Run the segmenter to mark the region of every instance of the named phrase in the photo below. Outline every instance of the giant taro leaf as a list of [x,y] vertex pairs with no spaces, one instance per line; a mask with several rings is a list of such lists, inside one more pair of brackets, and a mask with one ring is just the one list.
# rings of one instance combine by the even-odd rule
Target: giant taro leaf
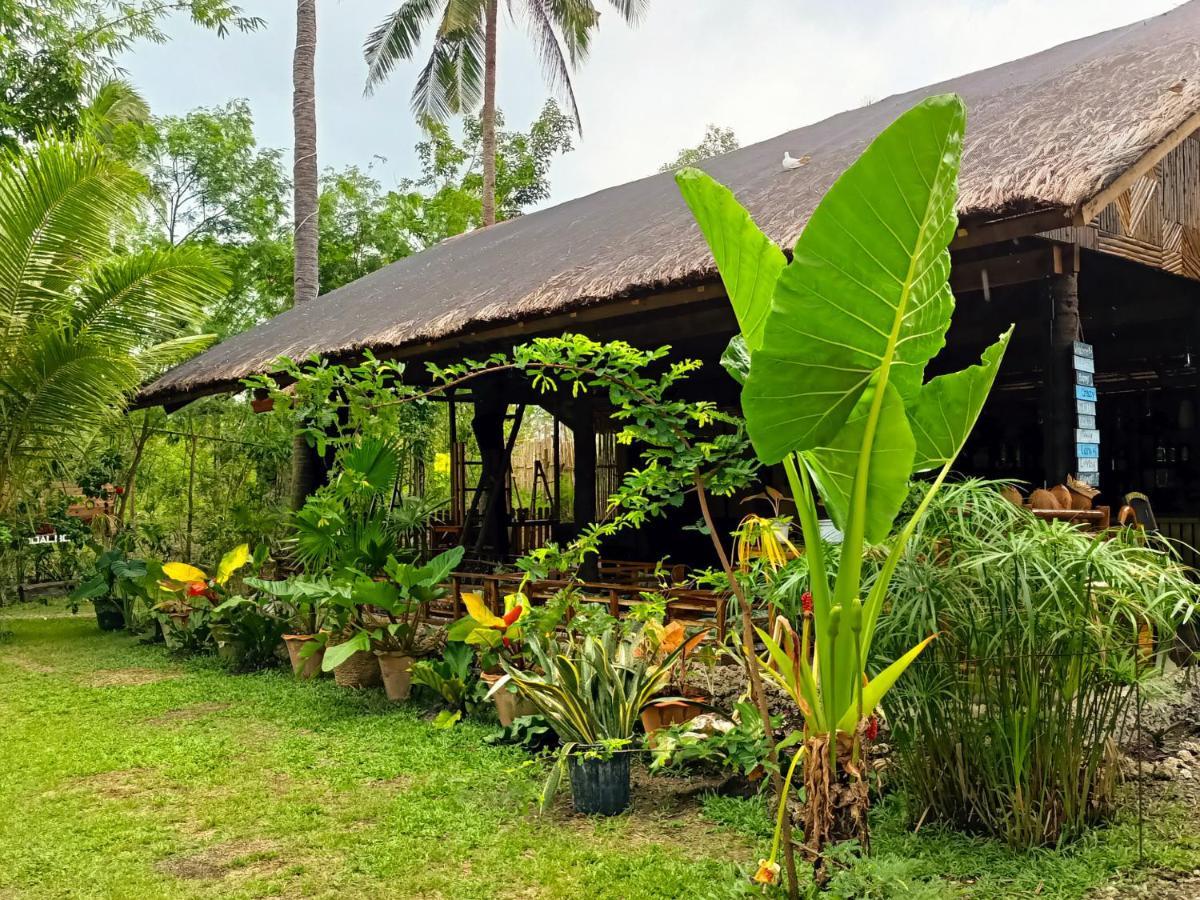
[[918,472],[945,466],[957,458],[979,415],[991,389],[1013,330],[1011,326],[1001,337],[982,354],[981,363],[951,374],[935,377],[921,388],[917,401],[909,411],[910,423],[917,444],[913,470]]
[[782,250],[762,232],[729,190],[698,169],[686,167],[676,175],[676,181],[710,247],[748,348],[752,351],[761,347],[764,326],[777,280],[786,263]]
[[954,302],[947,281],[950,264],[947,247],[954,234],[956,185],[965,124],[965,108],[956,94],[929,98],[906,112],[877,137],[858,160],[840,176],[813,213],[777,283],[771,309],[765,324],[762,347],[752,353],[751,373],[743,390],[743,407],[752,441],[761,460],[772,464],[790,452],[828,445],[842,428],[877,369],[894,388],[906,406],[915,401],[926,364],[943,346]]
[[[895,386],[887,384],[877,418],[873,439],[870,443],[866,486],[864,536],[869,543],[878,543],[885,539],[907,494],[916,446],[903,403]],[[847,529],[860,455],[866,446],[866,429],[871,417],[871,407],[876,388],[872,385],[861,396],[852,414],[829,445],[801,453],[834,524],[843,529]]]

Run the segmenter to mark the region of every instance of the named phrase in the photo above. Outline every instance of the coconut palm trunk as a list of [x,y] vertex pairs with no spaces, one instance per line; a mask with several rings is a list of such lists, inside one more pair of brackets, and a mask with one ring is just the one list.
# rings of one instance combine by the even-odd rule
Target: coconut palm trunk
[[482,220],[485,227],[496,223],[496,96],[498,23],[498,0],[487,0],[485,15],[485,53],[484,92],[481,118],[482,130],[483,179],[482,194]]
[[[316,300],[319,289],[318,224],[318,172],[316,138],[315,67],[316,36],[316,0],[296,0],[296,35],[293,61],[294,191],[294,305]],[[319,483],[323,469],[314,448],[309,446],[303,435],[294,438],[292,477],[292,507],[298,509]]]

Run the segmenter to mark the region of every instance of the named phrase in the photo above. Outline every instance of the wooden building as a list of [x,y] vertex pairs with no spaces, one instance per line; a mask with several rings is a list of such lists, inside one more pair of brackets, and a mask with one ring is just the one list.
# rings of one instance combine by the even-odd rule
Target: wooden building
[[[1026,58],[882,100],[710,160],[703,167],[732,188],[767,233],[788,248],[830,183],[896,115],[930,94],[953,91],[965,97],[969,113],[951,277],[959,308],[939,365],[954,369],[968,363],[1011,321],[1018,325],[995,394],[962,461],[967,472],[1055,483],[1071,472],[1095,480],[1110,503],[1129,490],[1146,491],[1168,528],[1190,540],[1200,517],[1200,46],[1200,0],[1193,0],[1162,16],[1059,46]],[[365,351],[412,360],[478,357],[540,334],[574,331],[646,345],[671,344],[677,353],[710,361],[696,388],[733,404],[737,390],[715,363],[735,327],[710,255],[669,174],[660,173],[445,241],[232,338],[165,374],[142,392],[140,403],[177,407],[201,395],[239,389],[241,378],[266,370],[280,355],[353,359]],[[473,392],[475,434],[492,478],[505,467],[507,404],[536,401],[510,384],[481,384]],[[596,506],[596,409],[572,402],[550,410],[575,433],[575,519],[586,518]],[[783,169],[785,151],[803,164]]]

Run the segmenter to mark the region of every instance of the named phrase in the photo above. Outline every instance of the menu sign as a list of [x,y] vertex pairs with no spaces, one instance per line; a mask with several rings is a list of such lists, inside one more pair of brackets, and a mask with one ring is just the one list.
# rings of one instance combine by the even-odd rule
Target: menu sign
[[1072,365],[1075,382],[1073,386],[1076,416],[1076,478],[1094,487],[1099,487],[1099,466],[1100,434],[1097,428],[1097,407],[1098,397],[1094,381],[1095,363],[1093,346],[1082,342],[1073,342]]

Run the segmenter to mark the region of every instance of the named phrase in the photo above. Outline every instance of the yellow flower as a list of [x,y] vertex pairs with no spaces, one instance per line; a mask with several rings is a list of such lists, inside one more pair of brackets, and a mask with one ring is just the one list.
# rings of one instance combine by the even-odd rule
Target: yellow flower
[[780,867],[778,863],[771,862],[765,859],[760,859],[758,869],[754,876],[753,880],[756,884],[773,885],[778,883],[780,872]]

